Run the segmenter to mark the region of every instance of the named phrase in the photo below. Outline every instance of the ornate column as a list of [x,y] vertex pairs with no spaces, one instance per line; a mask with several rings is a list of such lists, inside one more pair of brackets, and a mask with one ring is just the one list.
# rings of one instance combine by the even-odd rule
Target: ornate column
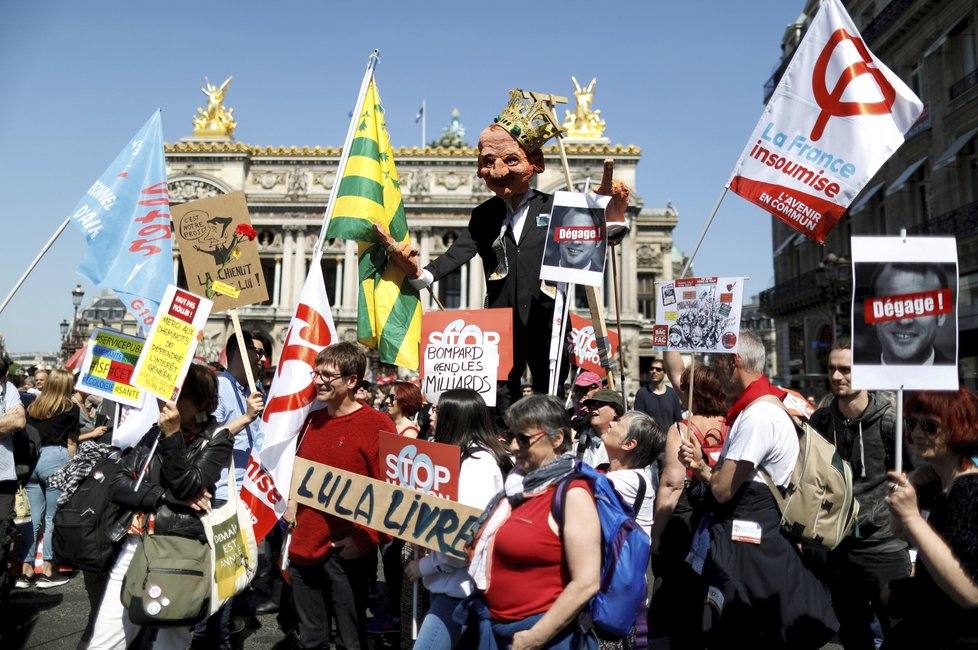
[[277,309],[281,307],[281,292],[282,270],[282,256],[275,256],[274,259],[275,266],[274,267],[273,292],[272,303],[274,308]]
[[469,275],[468,280],[468,299],[467,306],[472,309],[481,309],[484,303],[485,295],[484,271],[482,261],[480,257],[477,255],[472,258],[467,266]]
[[293,286],[292,288],[293,280],[295,227],[291,224],[283,225],[282,231],[283,244],[281,282],[279,298],[280,298],[279,306],[283,308],[290,309],[295,306],[292,301]]
[[290,306],[297,304],[307,273],[307,237],[304,226],[297,226],[295,235],[296,239],[295,250],[295,257],[293,273],[293,281],[292,294]]
[[344,265],[344,269],[348,277],[344,278],[343,285],[343,299],[342,304],[346,307],[351,308],[354,315],[356,310],[358,286],[358,269],[357,246],[356,242],[350,241],[345,241]]
[[341,298],[341,294],[343,286],[343,277],[344,261],[342,258],[338,259],[330,257],[328,263],[336,264],[336,270],[334,282],[334,286],[332,295],[335,303],[335,307],[340,308],[342,305]]
[[175,286],[177,283],[177,279],[179,275],[179,257],[177,254],[173,254],[172,258],[173,264],[173,277],[172,282]]

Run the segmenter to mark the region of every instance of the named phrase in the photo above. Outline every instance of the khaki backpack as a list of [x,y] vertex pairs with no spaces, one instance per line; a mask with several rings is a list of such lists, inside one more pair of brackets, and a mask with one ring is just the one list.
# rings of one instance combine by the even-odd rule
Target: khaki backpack
[[[787,538],[804,546],[833,550],[853,531],[860,506],[853,496],[853,483],[851,467],[838,453],[836,447],[817,432],[805,418],[790,416],[799,437],[799,454],[786,489],[782,492],[764,467],[759,468],[778,505],[781,515],[781,529]],[[784,408],[783,403],[774,396],[768,395],[758,399],[775,403]]]

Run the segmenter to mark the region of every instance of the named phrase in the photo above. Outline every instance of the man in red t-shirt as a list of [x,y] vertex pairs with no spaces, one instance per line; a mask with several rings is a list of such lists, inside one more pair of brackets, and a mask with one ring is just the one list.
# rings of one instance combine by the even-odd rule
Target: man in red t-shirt
[[[285,518],[294,528],[289,557],[289,570],[298,625],[300,646],[304,648],[326,647],[328,643],[327,602],[336,620],[340,646],[348,648],[366,648],[365,623],[369,571],[376,560],[374,547],[389,540],[379,532],[290,500]],[[379,478],[378,430],[395,431],[390,417],[354,400],[355,392],[366,371],[366,356],[362,347],[353,343],[342,342],[323,349],[317,357],[313,380],[317,398],[325,407],[310,414],[302,431],[297,452],[298,457],[374,478]]]

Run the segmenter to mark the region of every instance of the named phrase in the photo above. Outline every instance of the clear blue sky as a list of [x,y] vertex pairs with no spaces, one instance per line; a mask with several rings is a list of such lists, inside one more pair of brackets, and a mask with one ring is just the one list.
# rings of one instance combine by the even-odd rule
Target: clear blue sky
[[[4,233],[0,301],[83,194],[156,108],[163,108],[164,139],[171,143],[192,132],[191,118],[206,99],[199,90],[206,74],[216,84],[234,75],[225,103],[235,109],[237,140],[252,145],[341,145],[368,55],[376,47],[382,51],[377,77],[394,147],[420,144],[421,132],[413,117],[426,99],[430,140],[448,123],[452,108],[459,108],[469,143],[504,105],[508,89],[516,87],[571,95],[571,75],[583,82],[598,77],[593,107],[601,109],[611,142],[642,147],[636,190],[648,207],[664,207],[670,199],[680,216],[675,243],[689,253],[762,111],[762,87],[779,60],[782,33],[803,9],[804,0],[516,3],[378,2],[117,2],[64,0],[2,3],[0,13],[0,221]],[[80,233],[70,224],[0,317],[0,329],[13,352],[56,350],[60,346],[59,322],[71,316],[70,291],[78,281],[86,291],[86,305],[97,292],[74,272],[86,246]],[[771,216],[729,192],[695,262],[696,275],[748,275],[750,295],[772,285]]]

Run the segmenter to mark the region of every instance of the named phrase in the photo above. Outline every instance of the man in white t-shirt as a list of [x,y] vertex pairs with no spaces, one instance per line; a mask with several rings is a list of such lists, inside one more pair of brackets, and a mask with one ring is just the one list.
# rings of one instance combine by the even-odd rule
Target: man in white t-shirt
[[685,465],[707,483],[718,505],[708,518],[709,547],[700,569],[708,587],[704,620],[711,646],[817,648],[825,644],[839,626],[826,588],[805,568],[792,544],[781,533],[779,508],[759,468],[764,468],[777,486],[786,487],[798,457],[799,445],[795,426],[781,403],[787,393],[771,384],[763,373],[766,351],[757,335],[742,329],[737,354],[718,354],[713,367],[726,394],[735,400],[726,417],[733,424],[724,443],[718,463],[712,470],[702,459],[702,452],[695,437],[684,441],[679,454]]

